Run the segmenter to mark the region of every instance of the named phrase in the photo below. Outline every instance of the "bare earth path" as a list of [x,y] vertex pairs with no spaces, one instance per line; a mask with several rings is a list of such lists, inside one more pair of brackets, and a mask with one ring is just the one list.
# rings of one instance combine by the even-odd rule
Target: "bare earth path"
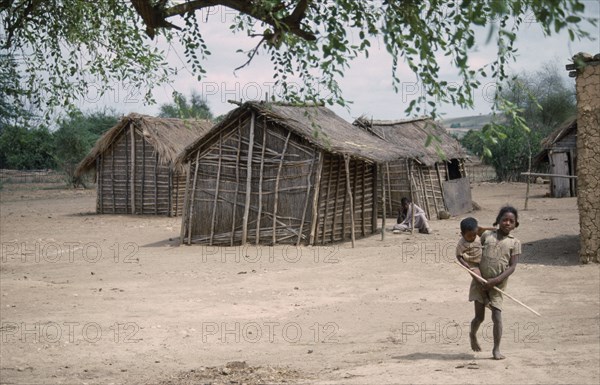
[[[6,185],[0,193],[2,258],[0,268],[1,384],[33,384],[190,383],[194,375],[204,383],[270,383],[372,384],[443,383],[597,384],[600,380],[600,266],[578,264],[578,221],[575,198],[552,199],[543,197],[548,186],[534,186],[529,211],[520,211],[520,227],[513,233],[524,243],[524,254],[506,290],[542,314],[542,319],[506,299],[502,351],[508,357],[504,361],[491,360],[491,317],[488,311],[479,336],[483,351],[477,354],[469,350],[468,323],[473,315],[472,304],[467,301],[469,278],[452,263],[460,218],[432,222],[434,235],[387,234],[384,242],[379,235],[357,241],[355,250],[348,243],[325,248],[257,247],[216,248],[178,245],[179,219],[94,214],[95,191],[20,189],[22,185]],[[484,184],[473,185],[473,199],[484,208],[471,214],[490,226],[499,208],[507,203],[523,208],[525,186],[521,184]],[[246,361],[239,373],[223,365],[231,361]]]

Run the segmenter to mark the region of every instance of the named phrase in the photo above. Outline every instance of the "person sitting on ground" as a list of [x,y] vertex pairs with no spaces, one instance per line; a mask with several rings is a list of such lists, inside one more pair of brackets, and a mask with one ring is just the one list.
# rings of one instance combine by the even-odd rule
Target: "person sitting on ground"
[[[410,231],[412,227],[413,211],[414,209],[414,227],[421,233],[430,234],[431,230],[429,226],[428,220],[423,209],[413,203],[408,198],[404,197],[401,200],[401,205],[402,207],[399,211],[399,216],[397,222],[393,228],[394,233],[399,233],[402,231]],[[405,218],[402,220],[402,215]]]

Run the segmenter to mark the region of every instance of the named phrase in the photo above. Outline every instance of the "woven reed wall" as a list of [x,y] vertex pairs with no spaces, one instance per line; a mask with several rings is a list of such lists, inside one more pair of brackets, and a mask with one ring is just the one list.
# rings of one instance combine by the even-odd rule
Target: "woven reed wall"
[[[348,191],[344,158],[338,155],[330,154],[325,154],[324,159],[319,194],[318,217],[316,227],[315,244],[322,244],[350,240],[352,235],[352,224],[350,198]],[[352,196],[355,238],[359,238],[370,235],[376,231],[376,216],[373,215],[376,202],[374,195],[375,171],[375,165],[363,161],[351,159],[349,164],[350,189]]]
[[97,213],[126,214],[181,215],[185,190],[185,174],[170,171],[169,166],[160,163],[156,150],[137,132],[128,125],[114,141],[110,147],[97,158],[96,168],[97,172]]
[[[344,161],[343,157],[324,153],[299,136],[271,122],[267,122],[264,117],[256,116],[252,125],[252,115],[249,111],[208,139],[191,158],[184,215],[182,219],[182,243],[197,243],[213,245],[241,245],[244,241],[256,244],[310,244],[336,242],[350,239],[351,229],[350,207]],[[358,161],[350,160],[350,183],[355,194],[354,201],[355,232],[357,236],[368,235],[373,232],[373,192],[374,174],[373,167]],[[250,175],[247,171],[250,157]],[[315,200],[315,190],[320,193]]]
[[[436,219],[439,211],[446,210],[443,194],[442,182],[446,180],[447,170],[443,163],[437,163],[432,167],[419,164],[412,160],[403,159],[394,162],[390,162],[381,166],[380,177],[384,179],[386,207],[386,216],[391,217],[396,217],[401,206],[401,198],[406,197],[411,199],[411,194],[415,203],[422,208],[426,212],[429,219]],[[378,184],[378,195],[381,196],[383,189],[381,181]],[[378,215],[382,215],[382,209],[380,206]]]

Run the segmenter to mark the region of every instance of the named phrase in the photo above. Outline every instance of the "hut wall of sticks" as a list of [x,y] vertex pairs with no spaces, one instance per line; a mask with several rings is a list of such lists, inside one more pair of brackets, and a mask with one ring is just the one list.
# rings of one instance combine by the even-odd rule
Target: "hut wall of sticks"
[[451,136],[440,126],[430,119],[425,117],[415,119],[394,121],[372,120],[361,117],[353,124],[377,137],[400,148],[411,149],[411,156],[382,164],[380,176],[383,180],[378,185],[380,195],[385,191],[387,210],[393,216],[401,208],[400,201],[402,197],[407,197],[424,209],[430,219],[437,218],[440,211],[447,211],[454,216],[472,210],[469,178],[467,178],[465,163],[466,152],[455,138]]
[[205,136],[187,148],[179,159],[180,163],[189,163],[185,205],[181,229],[181,242],[214,245],[267,244],[325,244],[356,239],[376,232],[376,163],[399,158],[403,152],[355,127],[322,106],[295,106],[273,103],[247,102],[231,112]]
[[186,146],[205,133],[212,125],[210,121],[160,118],[135,114],[131,114],[124,117],[100,138],[87,156],[79,164],[75,173],[76,178],[94,169],[96,173],[97,193],[96,212],[102,214],[148,214],[174,216],[181,215],[184,201],[186,173],[185,167],[175,165],[175,159]]

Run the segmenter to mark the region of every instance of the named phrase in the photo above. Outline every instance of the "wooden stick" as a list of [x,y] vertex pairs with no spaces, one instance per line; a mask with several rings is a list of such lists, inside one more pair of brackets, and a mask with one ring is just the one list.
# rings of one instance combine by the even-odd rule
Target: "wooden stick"
[[279,163],[275,181],[274,194],[273,218],[272,223],[272,244],[275,245],[277,240],[276,236],[277,214],[278,207],[279,189],[279,184],[281,172],[291,133],[291,131],[289,131],[285,141],[284,146],[282,150],[280,161]]
[[131,182],[131,213],[136,215],[135,204],[135,175],[136,155],[136,151],[135,146],[136,148],[135,135],[135,129],[132,124],[130,128],[131,138],[131,176],[130,174]]
[[219,186],[221,173],[222,155],[222,134],[219,137],[219,161],[218,163],[215,190],[215,194],[213,204],[212,216],[211,221],[210,237],[209,244],[211,245],[213,244],[214,232],[215,223],[217,207],[219,195]]
[[[330,193],[332,180],[333,164],[333,157],[328,158],[329,163],[329,167],[327,177],[327,187],[325,201],[325,206],[323,220],[323,227],[321,239],[321,244],[325,244],[325,236],[327,223],[329,203],[330,199]],[[319,234],[316,234],[317,239]]]
[[311,184],[311,178],[316,157],[316,153],[314,153],[310,164],[309,173],[307,177],[307,181],[306,198],[302,214],[302,218],[301,218],[299,231],[298,238],[296,244],[297,248],[300,245],[302,232],[308,206],[310,196]]
[[[354,205],[353,200],[354,202],[351,186],[350,179],[349,156],[344,154],[345,167],[346,173],[346,178],[347,192],[349,200],[350,217],[351,223],[351,236],[352,248],[356,247],[355,246],[355,230],[354,209]],[[356,186],[356,182],[354,185]]]
[[259,246],[260,236],[260,231],[261,227],[260,225],[261,221],[262,209],[262,205],[263,189],[262,191],[263,183],[263,178],[264,164],[266,145],[266,130],[267,128],[266,117],[263,123],[263,132],[262,145],[261,156],[259,177],[258,192],[258,205],[257,222],[255,238],[255,244]]
[[252,166],[252,162],[254,142],[255,114],[252,110],[251,115],[249,138],[248,143],[246,173],[246,194],[244,208],[244,212],[242,220],[242,235],[241,244],[245,245],[247,241],[248,221],[249,212],[250,208],[251,196],[251,188]]
[[[523,303],[497,287],[494,286],[493,289],[494,289],[506,296],[527,309],[535,314],[540,317],[542,316],[536,311],[529,307]],[[462,265],[458,260],[453,261],[466,271],[477,279],[484,283],[488,283],[487,282],[484,278],[479,276],[469,269]]]
[[[186,179],[184,203],[182,210],[182,220],[180,232],[180,244],[181,246],[184,242],[187,219],[188,208],[190,204],[189,200],[190,196],[189,192],[190,186],[191,171],[190,162],[185,165],[186,171],[187,169],[186,175]],[[158,206],[157,189],[155,185],[155,208],[159,207]],[[156,160],[158,161],[158,152]],[[156,167],[155,169],[155,177],[156,175]],[[154,210],[157,212],[157,209]]]
[[[188,245],[191,245],[192,227],[193,212],[194,206],[194,202],[196,198],[195,194],[196,190],[196,183],[198,171],[199,163],[199,158],[200,152],[198,151],[196,152],[195,167],[193,182],[191,188],[190,202],[189,206],[188,229]],[[191,166],[190,169],[191,172]]]
[[321,181],[321,177],[323,166],[323,155],[322,150],[318,150],[318,160],[317,169],[315,177],[315,185],[313,191],[313,202],[311,224],[311,228],[308,245],[316,245],[318,237],[318,224],[319,220],[318,216],[320,188]]
[[242,138],[240,126],[241,126],[241,122],[238,122],[238,136],[236,161],[235,165],[236,165],[235,171],[236,177],[236,181],[235,196],[232,211],[232,221],[231,234],[230,245],[232,246],[234,245],[235,225],[236,221],[237,203],[240,184],[239,177],[240,169],[239,171],[240,156],[241,152]]
[[[381,167],[381,175],[382,197],[382,229],[381,240],[383,241],[385,238],[386,212],[386,202],[385,183],[385,179],[383,167]],[[374,210],[376,210],[376,206],[374,204]]]

